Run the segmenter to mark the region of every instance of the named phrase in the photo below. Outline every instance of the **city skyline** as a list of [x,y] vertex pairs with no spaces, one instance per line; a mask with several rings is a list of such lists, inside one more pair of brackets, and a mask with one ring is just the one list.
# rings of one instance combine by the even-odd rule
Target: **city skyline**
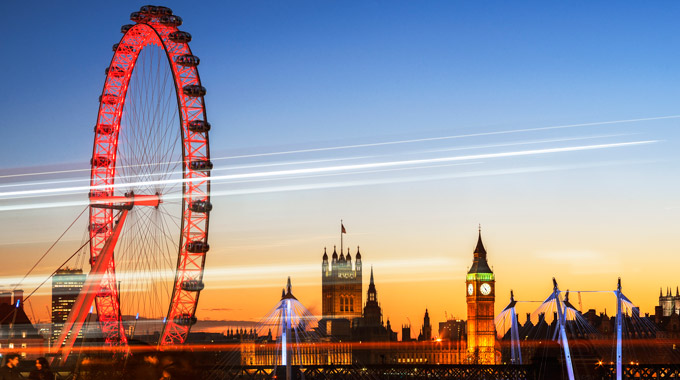
[[[434,323],[444,320],[444,313],[465,319],[465,273],[472,262],[479,224],[497,281],[496,312],[501,310],[512,288],[517,299],[542,301],[550,293],[552,276],[567,290],[613,290],[620,276],[626,293],[644,312],[653,313],[658,289],[680,285],[676,279],[680,201],[678,197],[678,72],[673,65],[678,54],[667,47],[678,33],[676,4],[664,3],[652,6],[619,5],[615,12],[603,3],[579,7],[494,4],[489,7],[438,2],[423,4],[342,4],[215,3],[211,12],[175,1],[166,3],[186,20],[181,29],[192,33],[194,53],[200,57],[215,168],[206,283],[197,312],[199,319],[257,321],[275,303],[288,275],[292,277],[298,299],[316,314],[321,314],[321,259],[324,247],[340,246],[340,218],[347,229],[344,247],[361,247],[365,269],[374,266],[376,284],[384,315],[395,327],[413,320],[416,332],[426,307]],[[87,181],[97,103],[113,44],[120,38],[119,28],[141,4],[79,4],[72,8],[44,2],[36,10],[3,3],[2,13],[15,15],[1,27],[8,47],[24,64],[9,60],[0,63],[10,76],[1,100],[7,137],[0,143],[0,206],[3,226],[1,252],[7,263],[0,271],[4,288],[17,283],[87,204]],[[80,246],[87,227],[82,219],[22,285],[27,294]],[[583,294],[584,310],[613,308],[615,298]],[[35,295],[36,320],[46,318],[42,305],[50,303],[48,285]],[[37,25],[29,30],[22,27],[28,18]]]

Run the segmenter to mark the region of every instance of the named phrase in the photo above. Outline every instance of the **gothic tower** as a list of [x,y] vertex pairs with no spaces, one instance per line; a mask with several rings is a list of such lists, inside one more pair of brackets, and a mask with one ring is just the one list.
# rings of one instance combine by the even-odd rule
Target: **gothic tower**
[[467,345],[468,355],[471,363],[482,364],[495,364],[495,337],[494,314],[495,288],[495,277],[487,262],[487,254],[482,242],[480,229],[477,245],[473,257],[473,263],[466,277],[467,325]]
[[421,329],[421,332],[418,338],[419,341],[427,341],[431,340],[432,336],[432,328],[429,315],[428,309],[426,308],[423,320],[423,325]]
[[367,300],[366,304],[364,308],[364,321],[367,326],[382,326],[382,312],[378,302],[376,288],[374,282],[373,272],[373,268],[371,266],[371,271],[370,282],[367,293]]
[[361,317],[362,312],[362,265],[361,254],[358,247],[356,255],[354,267],[352,264],[352,258],[348,248],[346,257],[341,251],[339,258],[335,246],[334,248],[332,259],[329,266],[328,257],[325,248],[322,260],[322,308],[323,318],[330,319],[345,318],[351,321],[354,318]]

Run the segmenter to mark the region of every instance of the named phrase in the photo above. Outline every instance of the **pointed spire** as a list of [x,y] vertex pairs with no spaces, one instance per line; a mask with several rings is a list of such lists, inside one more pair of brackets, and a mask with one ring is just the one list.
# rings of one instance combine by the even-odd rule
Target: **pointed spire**
[[327,261],[328,259],[327,250],[326,252],[326,247],[324,247],[324,253],[322,259],[323,261]]
[[347,252],[348,252],[346,256],[346,260],[349,261],[351,261],[350,249],[348,247]]
[[483,245],[481,235],[481,224],[479,227],[479,232],[477,245],[475,249],[474,253],[476,257],[479,256],[486,257],[486,251]]
[[361,260],[361,254],[359,248],[359,246],[357,246],[356,260],[359,261]]
[[374,285],[373,267],[371,264],[370,284],[370,285]]
[[660,298],[663,297],[662,288],[661,286],[660,289]]
[[676,297],[680,296],[680,287],[676,286]]
[[296,298],[292,293],[291,279],[289,275],[288,277],[286,287],[283,292],[282,295],[282,300],[285,299],[296,299]]
[[336,250],[336,247],[334,244],[334,249],[332,257],[333,261],[335,261],[339,258],[338,257]]

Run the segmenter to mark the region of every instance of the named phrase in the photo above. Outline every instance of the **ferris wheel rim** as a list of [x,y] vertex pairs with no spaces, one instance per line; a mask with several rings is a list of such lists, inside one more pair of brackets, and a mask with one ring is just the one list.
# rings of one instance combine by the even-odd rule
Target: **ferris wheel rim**
[[[204,101],[205,90],[202,86],[196,65],[182,66],[176,57],[194,57],[188,45],[191,38],[188,33],[179,31],[172,22],[166,24],[168,14],[150,14],[147,9],[146,17],[139,19],[135,25],[125,25],[120,43],[114,45],[114,54],[106,73],[106,78],[100,99],[91,164],[91,186],[97,190],[103,185],[107,190],[90,191],[90,198],[103,195],[113,196],[113,187],[118,159],[118,138],[121,126],[122,111],[127,101],[130,78],[135,69],[140,52],[149,45],[159,45],[165,53],[171,70],[180,122],[180,133],[182,149],[182,183],[181,222],[172,294],[159,341],[160,346],[183,343],[194,321],[200,292],[203,288],[203,275],[207,250],[209,213],[211,208],[209,175],[212,164],[210,160],[207,116]],[[127,345],[127,337],[122,329],[120,295],[115,285],[115,261],[107,272],[112,276],[103,282],[109,292],[95,299],[98,314],[116,318],[100,321],[108,344]],[[90,245],[91,263],[96,258],[102,243],[107,237],[114,223],[112,210],[94,209],[90,207]]]

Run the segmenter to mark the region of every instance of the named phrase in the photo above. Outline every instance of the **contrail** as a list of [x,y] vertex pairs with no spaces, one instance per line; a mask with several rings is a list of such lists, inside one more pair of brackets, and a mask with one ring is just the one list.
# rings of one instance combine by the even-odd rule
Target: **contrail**
[[383,168],[407,165],[419,165],[431,163],[440,163],[460,161],[489,159],[538,155],[625,147],[655,143],[659,140],[643,140],[638,141],[565,147],[551,148],[495,153],[489,153],[435,158],[406,160],[396,161],[311,168],[295,169],[223,175],[200,178],[190,178],[174,179],[93,186],[83,186],[4,192],[0,194],[0,198],[17,197],[44,194],[52,194],[68,192],[86,192],[92,190],[99,190],[111,188],[126,188],[140,186],[167,185],[165,184],[200,182],[209,179],[215,181],[262,178],[269,177],[282,177],[294,175],[339,172],[375,168]]
[[[284,151],[220,157],[212,158],[212,161],[272,156],[314,152],[329,151],[360,148],[414,143],[431,141],[435,141],[475,137],[511,134],[559,129],[565,129],[592,126],[618,124],[657,120],[676,119],[680,118],[680,115],[663,116],[609,121],[594,122],[532,128],[527,128],[503,131],[484,132],[436,137],[403,140],[349,145],[330,147],[314,148]],[[85,168],[83,169],[76,169],[55,171],[0,175],[0,179],[44,175],[85,172],[89,172],[92,168]],[[158,163],[158,165],[164,165],[176,163],[182,163],[179,161]],[[119,166],[122,167],[135,167],[140,165]]]

